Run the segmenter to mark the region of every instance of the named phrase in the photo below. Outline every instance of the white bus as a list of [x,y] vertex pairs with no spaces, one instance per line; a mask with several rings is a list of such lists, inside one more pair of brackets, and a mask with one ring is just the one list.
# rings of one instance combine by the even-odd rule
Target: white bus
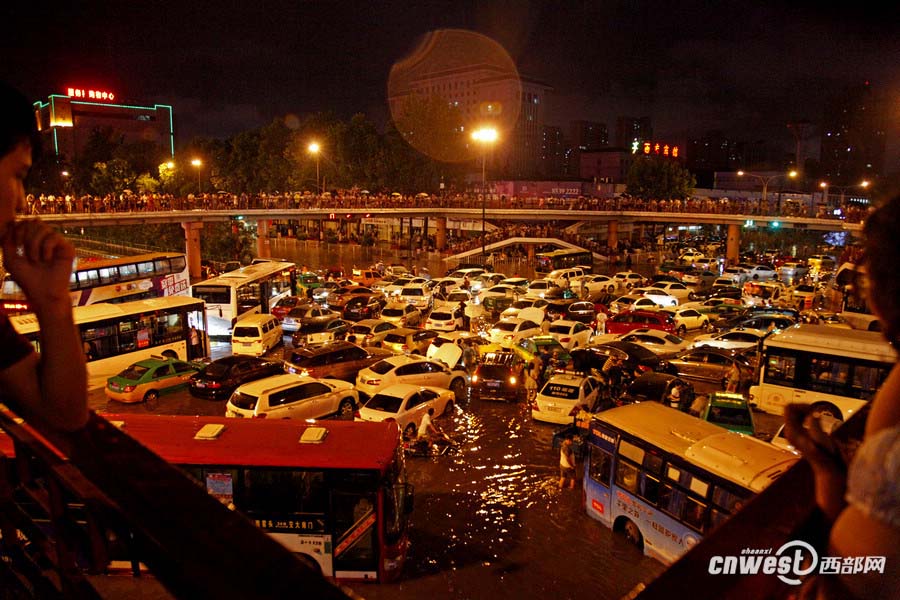
[[[73,306],[84,306],[102,302],[125,302],[148,298],[176,295],[189,295],[190,277],[185,253],[158,252],[108,259],[79,259],[71,275],[69,287]],[[0,301],[7,314],[22,314],[31,311],[24,294],[11,278],[4,279]]]
[[[105,385],[107,378],[117,374],[135,362],[159,355],[189,360],[208,355],[206,318],[203,301],[186,296],[170,296],[115,304],[101,303],[73,308],[74,317],[81,336],[87,359],[89,385],[91,389]],[[38,320],[33,313],[10,316],[14,328],[31,342],[37,351],[41,351]],[[201,346],[192,357],[190,347],[191,325],[197,328]]]
[[209,333],[211,337],[223,339],[228,338],[235,323],[244,316],[261,313],[269,313],[272,304],[283,297],[295,293],[297,281],[297,268],[293,262],[263,261],[218,276],[191,286],[191,295],[206,302],[207,319],[209,324]]
[[794,454],[752,437],[730,431],[656,402],[643,402],[599,412],[590,421],[584,465],[583,498],[586,514],[623,535],[646,554],[664,563],[671,563],[799,460]]
[[898,358],[895,352],[879,333],[817,325],[803,325],[792,327],[765,339],[761,356],[759,383],[750,388],[750,402],[763,411],[774,414],[782,414],[785,406],[791,403],[811,404],[816,412],[840,419],[846,419],[873,397]]

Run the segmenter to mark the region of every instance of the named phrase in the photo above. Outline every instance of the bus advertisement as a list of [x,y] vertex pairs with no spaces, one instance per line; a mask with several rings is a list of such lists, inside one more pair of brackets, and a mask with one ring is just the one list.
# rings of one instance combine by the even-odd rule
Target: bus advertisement
[[896,352],[880,333],[821,325],[801,324],[769,336],[763,343],[758,384],[750,387],[750,402],[763,411],[778,415],[783,414],[785,405],[793,403],[810,404],[814,413],[844,420],[872,399],[897,360]]
[[293,262],[271,261],[262,261],[218,276],[191,286],[191,295],[206,302],[207,317],[210,337],[227,340],[235,323],[244,316],[261,313],[270,313],[271,306],[282,297],[295,294],[297,289],[297,267]]
[[587,274],[593,272],[594,257],[591,251],[578,248],[569,248],[537,253],[535,255],[534,269],[536,278],[541,278],[545,277],[554,270],[575,267],[582,267]]
[[[87,361],[88,384],[91,389],[104,386],[108,378],[117,374],[135,362],[158,355],[188,360],[208,355],[207,331],[204,301],[185,296],[170,296],[115,304],[101,303],[73,308],[75,322],[81,337]],[[33,313],[9,317],[13,327],[30,341],[37,351],[42,350],[38,320]],[[201,345],[201,349],[193,351],[200,356],[191,356],[191,326],[196,327]]]
[[611,409],[595,415],[590,423],[584,467],[584,505],[588,515],[620,533],[646,554],[666,564],[674,561],[730,515],[740,509],[748,499],[766,487],[799,459],[794,454],[752,437],[730,431],[656,402],[644,402]]
[[[156,297],[179,295],[188,295],[190,284],[189,268],[184,254],[160,252],[108,259],[79,259],[71,275],[69,287],[73,307],[90,305],[101,302],[118,303]],[[0,303],[7,314],[22,314],[30,311],[27,300],[18,285],[7,276],[3,282]]]
[[[387,582],[399,578],[408,551],[408,525],[413,503],[413,487],[407,480],[399,428],[394,421],[372,422],[261,420],[127,414],[106,416],[110,421],[123,424],[122,430],[170,463],[180,467],[222,503],[242,513],[324,576],[340,580]],[[234,551],[253,551],[245,548]]]

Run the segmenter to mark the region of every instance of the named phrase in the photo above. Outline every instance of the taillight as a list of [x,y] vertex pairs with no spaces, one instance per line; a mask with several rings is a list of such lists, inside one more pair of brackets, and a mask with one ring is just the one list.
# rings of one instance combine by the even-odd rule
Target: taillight
[[361,417],[360,411],[358,409],[354,411],[354,418],[356,419],[360,419]]
[[472,383],[473,384],[477,383],[479,378],[477,374],[478,373],[474,374],[473,374],[471,379]]
[[366,340],[369,340],[374,338],[374,335],[370,333],[371,334],[367,334],[365,337]]
[[514,376],[510,376],[509,381],[511,385],[515,385],[517,382],[517,378]]
[[212,381],[207,384],[208,389],[209,388],[219,388],[223,385],[219,382]]
[[137,387],[134,385],[130,385],[124,387],[123,391],[128,392],[134,391],[133,390]]
[[369,379],[365,381],[365,385],[377,386],[381,384],[381,380],[379,379]]
[[409,350],[409,348],[407,344],[403,344],[401,347],[401,351],[402,350],[405,352]]
[[254,418],[262,419],[267,417],[267,413],[260,413],[262,414],[258,414],[254,415]]
[[572,338],[566,337],[562,338],[559,341],[564,344],[570,342]]

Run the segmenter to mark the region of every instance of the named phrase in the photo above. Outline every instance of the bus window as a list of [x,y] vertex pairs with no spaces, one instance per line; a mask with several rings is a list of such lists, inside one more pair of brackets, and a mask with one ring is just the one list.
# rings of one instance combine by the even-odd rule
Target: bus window
[[851,393],[852,397],[864,400],[868,400],[872,399],[884,380],[887,376],[889,370],[882,367],[872,366],[856,365],[853,373],[852,388]]
[[652,504],[657,504],[659,497],[660,483],[659,479],[647,473],[642,473],[640,489],[638,492],[639,495]]
[[229,304],[231,301],[230,292],[230,288],[223,286],[193,286],[193,296],[204,301],[208,304]]
[[612,454],[595,446],[590,457],[591,461],[589,474],[591,479],[608,487],[610,483],[612,468]]
[[256,468],[243,470],[244,483],[243,494],[237,505],[249,515],[257,513],[266,515],[303,513],[324,514],[327,509],[327,494],[324,482],[324,474],[320,471],[296,471]]
[[636,467],[625,461],[620,460],[617,465],[616,474],[616,484],[625,489],[633,493],[637,492],[638,469]]
[[137,266],[134,264],[123,264],[118,267],[119,275],[120,280],[125,281],[131,280],[137,278],[138,275],[137,270]]
[[146,262],[142,262],[137,265],[138,270],[139,274],[144,275],[152,275],[154,270],[154,264],[151,260]]
[[706,505],[693,498],[687,496],[685,500],[683,515],[683,522],[695,529],[702,532],[706,530],[705,523]]
[[78,285],[80,288],[85,287],[91,287],[99,284],[99,272],[95,269],[91,269],[89,270],[78,272]]
[[765,369],[764,380],[767,383],[780,384],[791,386],[794,380],[796,369],[796,357],[791,355],[785,355],[770,353]]
[[113,283],[119,280],[118,269],[117,267],[109,267],[105,268],[99,268],[99,279],[101,284],[106,284]]

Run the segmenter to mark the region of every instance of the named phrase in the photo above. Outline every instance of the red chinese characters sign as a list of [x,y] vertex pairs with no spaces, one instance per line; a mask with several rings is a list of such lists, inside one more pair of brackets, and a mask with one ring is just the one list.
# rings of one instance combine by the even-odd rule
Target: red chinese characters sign
[[[645,141],[640,144],[640,151],[645,155],[657,155],[675,158],[679,157],[680,150],[678,146],[664,143],[648,141]],[[638,152],[637,142],[632,147],[633,154]]]
[[66,89],[66,93],[69,97],[86,100],[101,101],[114,101],[116,96],[113,92],[102,90],[86,89],[82,88],[68,87]]

